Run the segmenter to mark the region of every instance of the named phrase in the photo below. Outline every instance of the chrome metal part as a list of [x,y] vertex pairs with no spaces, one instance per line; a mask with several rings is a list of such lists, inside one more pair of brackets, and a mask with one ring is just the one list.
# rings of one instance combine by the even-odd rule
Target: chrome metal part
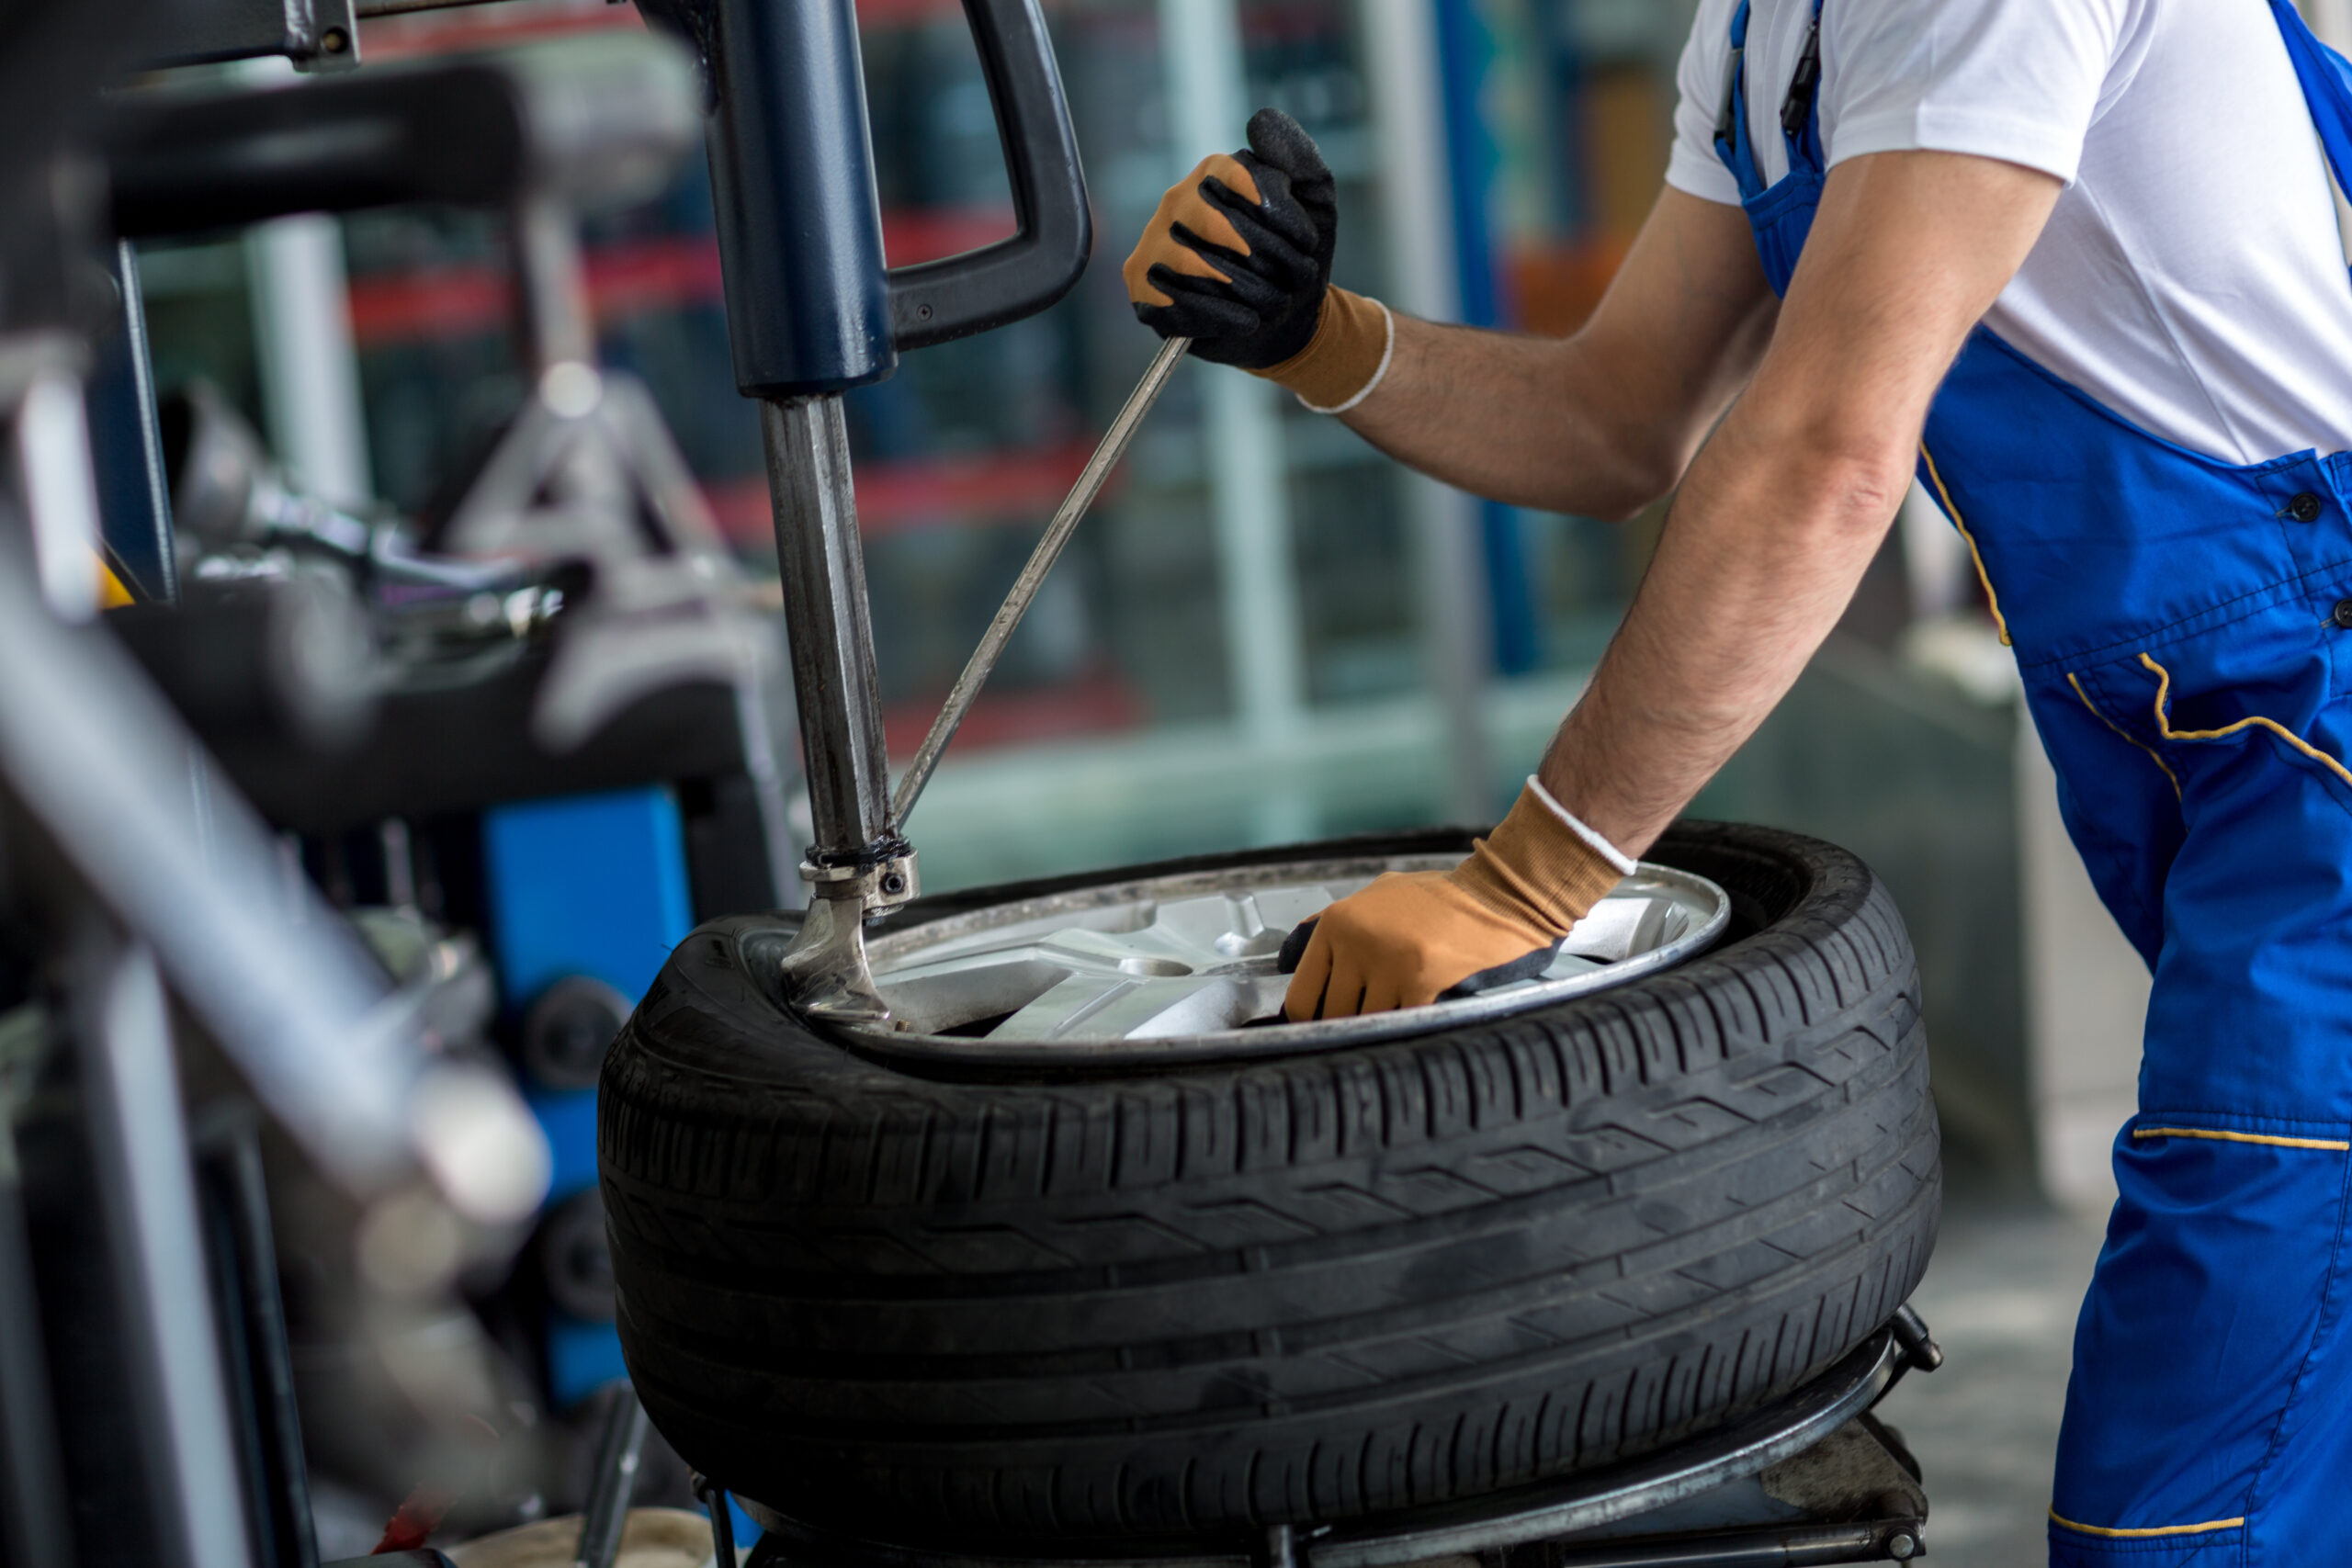
[[[1660,1452],[1600,1469],[1459,1502],[1295,1533],[1290,1545],[1298,1568],[1396,1568],[1544,1541],[1628,1519],[1758,1472],[1823,1440],[1867,1408],[1891,1380],[1903,1354],[1891,1331],[1882,1329],[1814,1381],[1761,1411]],[[786,1545],[790,1562],[840,1568],[1254,1568],[1267,1557],[1269,1542],[1186,1546],[1140,1544],[1128,1554],[1096,1545],[1058,1556],[1042,1548],[998,1557],[828,1535],[739,1495],[746,1512]],[[1633,1542],[1565,1559],[1572,1563],[1827,1563],[1885,1560],[1894,1535],[1907,1535],[1917,1549],[1917,1521],[1826,1528],[1793,1526],[1778,1532],[1780,1542],[1746,1556],[1672,1555],[1692,1542],[1656,1551]]]
[[1385,872],[1444,868],[1457,856],[1429,854],[1282,862],[1088,888],[979,910],[870,938],[868,948],[876,985],[897,1027],[869,1036],[877,1050],[955,1060],[1068,1065],[1078,1053],[1098,1062],[1241,1056],[1335,1048],[1526,1010],[1591,993],[1669,966],[1704,951],[1728,925],[1729,897],[1718,886],[1690,873],[1645,863],[1576,927],[1548,970],[1538,978],[1420,1009],[1307,1023],[1251,1026],[1279,1012],[1288,980],[1275,969],[1282,942],[1295,926]]
[[589,601],[566,616],[561,640],[531,716],[534,739],[552,751],[564,752],[586,743],[612,718],[642,698],[687,682],[704,681],[733,689],[743,752],[771,853],[770,875],[780,897],[794,885],[786,783],[790,757],[778,754],[786,703],[775,615],[752,604],[749,590],[650,396],[633,378],[564,359],[549,367],[435,543],[441,550],[504,561],[590,556],[600,573]]
[[805,863],[800,872],[818,897],[860,900],[869,914],[883,911],[918,897],[920,886],[915,853],[909,849],[866,866],[855,866]]
[[799,713],[814,839],[800,874],[813,893],[808,917],[782,964],[797,1009],[842,1022],[882,1023],[889,1015],[870,977],[864,943],[863,919],[913,897],[912,851],[893,829],[888,793],[888,771],[867,597],[842,406],[837,396],[763,400],[761,416],[785,598],[786,637]]
[[814,833],[811,863],[857,863],[874,859],[868,849],[891,836],[885,747],[866,589],[841,400],[830,396],[763,400],[761,420],[784,591],[788,649],[800,715]]
[[847,1025],[880,1026],[890,1019],[890,1008],[875,987],[865,945],[865,900],[853,884],[848,887],[819,886],[809,904],[797,936],[780,964],[795,1009],[811,1016]]
[[900,781],[891,803],[891,821],[900,832],[939,761],[1079,524],[1098,495],[1148,412],[1164,390],[1191,342],[1179,336],[1164,343],[1096,447],[1072,488],[1053,516],[1012,588],[993,618]]

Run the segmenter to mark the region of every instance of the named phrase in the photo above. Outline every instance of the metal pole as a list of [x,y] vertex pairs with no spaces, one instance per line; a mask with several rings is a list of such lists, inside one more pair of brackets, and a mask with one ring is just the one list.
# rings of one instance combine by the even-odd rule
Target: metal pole
[[[1218,558],[1227,672],[1237,725],[1251,747],[1278,750],[1295,741],[1306,713],[1305,652],[1294,558],[1282,406],[1286,395],[1256,378],[1204,367],[1201,370],[1202,431]],[[1234,0],[1159,0],[1159,27],[1174,169],[1181,171],[1204,153],[1230,149],[1239,141],[1250,111],[1239,22]],[[1283,807],[1280,791],[1269,794],[1260,838],[1298,837],[1312,827],[1310,815]]]
[[[1444,157],[1434,11],[1418,0],[1360,0],[1366,62],[1373,85],[1382,182],[1382,227],[1396,287],[1389,303],[1409,312],[1436,320],[1459,319],[1461,286],[1450,232],[1427,214],[1451,210],[1450,178]],[[1476,503],[1465,494],[1422,475],[1402,475],[1416,538],[1415,560],[1430,690],[1445,732],[1447,766],[1442,805],[1452,820],[1483,825],[1494,816],[1485,709],[1490,597],[1476,541]]]
[[234,1461],[236,1449],[223,1376],[163,987],[152,953],[126,938],[108,918],[85,904],[68,946],[68,1010],[96,1181],[96,1205],[110,1244],[137,1409],[124,1413],[141,1434],[160,1534],[172,1568],[246,1568],[252,1545]]
[[513,264],[520,309],[523,355],[533,373],[542,375],[557,364],[571,362],[592,367],[596,363],[595,324],[587,292],[576,218],[559,198],[535,190],[515,202],[512,216]]
[[841,399],[831,396],[762,400],[761,420],[785,600],[788,649],[801,722],[815,839],[808,860],[818,867],[870,864],[875,845],[891,836],[886,754],[866,590]]
[[[315,214],[276,220],[251,231],[245,244],[253,296],[257,356],[272,446],[309,493],[345,506],[367,502],[374,493],[356,354],[350,328],[343,238],[337,219]],[[268,81],[293,74],[277,62],[252,73]]]
[[785,976],[802,1011],[844,1021],[880,1021],[889,1014],[873,982],[863,943],[864,919],[913,897],[916,888],[913,851],[892,827],[878,685],[845,430],[838,395],[762,400],[761,416],[784,593],[787,645],[800,720],[814,839],[800,872],[814,894],[799,935],[782,963]]

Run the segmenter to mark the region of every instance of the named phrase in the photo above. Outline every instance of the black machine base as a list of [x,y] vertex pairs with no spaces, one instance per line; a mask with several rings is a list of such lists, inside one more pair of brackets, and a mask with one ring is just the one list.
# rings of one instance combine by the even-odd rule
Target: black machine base
[[1906,1561],[1924,1555],[1928,1506],[1916,1461],[1871,1410],[1908,1370],[1932,1371],[1942,1356],[1917,1314],[1909,1309],[1813,1382],[1750,1416],[1638,1460],[1463,1502],[1312,1529],[1276,1528],[1257,1540],[1048,1543],[978,1554],[944,1544],[891,1543],[816,1529],[748,1498],[741,1502],[765,1531],[749,1560],[750,1568],[1736,1568]]

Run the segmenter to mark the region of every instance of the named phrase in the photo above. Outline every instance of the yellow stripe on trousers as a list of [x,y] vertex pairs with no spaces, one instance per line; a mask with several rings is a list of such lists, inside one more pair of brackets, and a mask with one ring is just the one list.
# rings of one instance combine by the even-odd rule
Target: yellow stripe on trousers
[[2243,1527],[2246,1521],[2244,1517],[2178,1526],[2135,1529],[2116,1529],[2080,1524],[2060,1517],[2052,1506],[2049,1515],[2052,1521],[2064,1529],[2097,1537],[2114,1539],[2143,1539],[2210,1533]]
[[2166,1126],[2135,1129],[2132,1134],[2134,1140],[2162,1137],[2177,1137],[2336,1152],[2352,1152],[2352,1141],[2303,1138],[2240,1133],[2235,1131]]

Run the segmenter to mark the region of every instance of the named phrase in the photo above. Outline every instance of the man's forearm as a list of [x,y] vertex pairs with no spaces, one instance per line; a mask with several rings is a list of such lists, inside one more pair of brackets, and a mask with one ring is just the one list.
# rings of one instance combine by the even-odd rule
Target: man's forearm
[[1662,196],[1590,320],[1570,339],[1545,339],[1440,326],[1397,315],[1388,372],[1373,392],[1341,417],[1374,445],[1417,468],[1477,494],[1522,505],[1609,519],[1627,516],[1674,487],[1706,434],[1755,369],[1777,312],[1742,211],[1668,188]]
[[1699,457],[1675,504],[1642,589],[1585,695],[1563,724],[1542,764],[1540,778],[1555,797],[1628,855],[1642,853],[1775,707],[1837,622],[1893,521],[1908,474],[1898,462],[1808,461],[1798,450],[1766,450],[1768,438],[1734,422]]
[[1478,495],[1515,504],[1605,518],[1626,516],[1659,494],[1658,474],[1621,435],[1607,406],[1594,397],[1589,355],[1578,341],[1503,333],[1429,322],[1398,314],[1390,367],[1378,392],[1340,417],[1375,447],[1425,473]]

